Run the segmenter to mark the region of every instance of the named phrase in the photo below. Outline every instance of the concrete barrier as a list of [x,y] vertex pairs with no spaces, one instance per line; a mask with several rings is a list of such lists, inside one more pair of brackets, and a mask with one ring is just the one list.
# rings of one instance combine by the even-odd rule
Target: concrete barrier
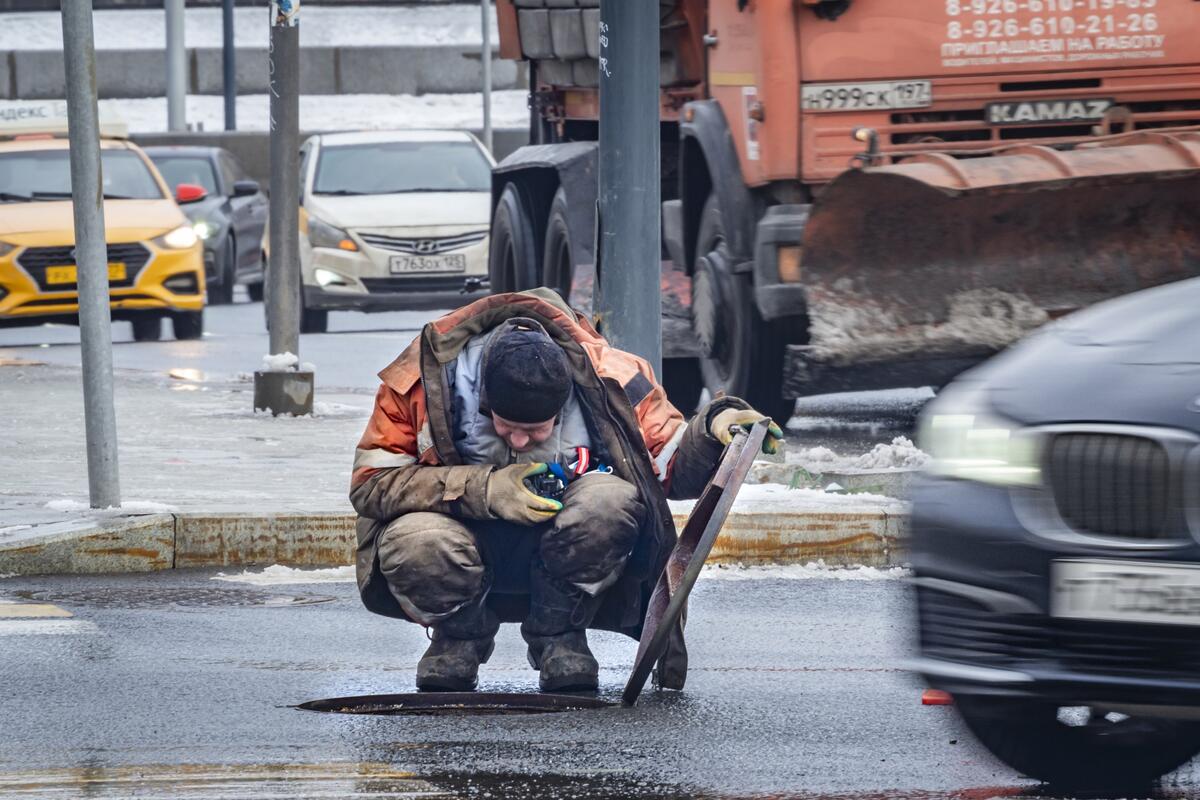
[[[324,567],[353,564],[356,539],[354,514],[332,513],[181,513],[104,519],[82,518],[36,525],[0,537],[0,574],[32,575],[154,571],[164,569],[283,565],[298,567]],[[890,566],[900,564],[900,551],[908,532],[906,515],[849,510],[794,513],[731,513],[709,557],[710,563],[772,564],[803,564],[820,560],[835,566]],[[676,514],[676,525],[681,528],[687,518]]]
[[[222,147],[232,152],[253,178],[265,187],[269,184],[269,133],[250,131],[244,132],[205,131],[180,133],[135,133],[130,137],[141,146],[162,145],[190,145]],[[521,146],[528,144],[528,130],[497,129],[493,133],[495,157],[499,161]],[[302,140],[316,130],[301,133]],[[473,130],[474,135],[481,136],[481,130]]]
[[[305,94],[407,94],[480,92],[483,74],[478,48],[456,45],[349,47],[314,47],[301,49],[300,91]],[[97,87],[100,98],[137,98],[166,96],[165,54],[160,50],[97,50]],[[0,51],[0,97],[31,100],[64,98],[63,53],[57,50]],[[224,88],[220,48],[192,48],[188,52],[190,94],[221,94]],[[237,48],[238,93],[261,94],[268,90],[267,52],[265,48]],[[526,85],[524,65],[494,56],[492,66],[493,89],[521,89]]]

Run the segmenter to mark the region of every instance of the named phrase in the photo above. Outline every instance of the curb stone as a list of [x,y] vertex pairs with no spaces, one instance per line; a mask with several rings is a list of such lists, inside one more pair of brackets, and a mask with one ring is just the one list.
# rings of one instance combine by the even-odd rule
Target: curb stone
[[[295,567],[329,567],[354,563],[356,515],[349,513],[214,513],[192,512],[95,519],[85,518],[42,524],[0,536],[0,575],[78,574],[144,572],[169,569],[283,565]],[[731,513],[710,555],[709,563],[773,564],[806,563],[821,560],[832,566],[891,566],[900,563],[899,550],[908,534],[908,516],[877,511],[828,511],[797,513]],[[687,515],[676,514],[675,523],[681,529]]]

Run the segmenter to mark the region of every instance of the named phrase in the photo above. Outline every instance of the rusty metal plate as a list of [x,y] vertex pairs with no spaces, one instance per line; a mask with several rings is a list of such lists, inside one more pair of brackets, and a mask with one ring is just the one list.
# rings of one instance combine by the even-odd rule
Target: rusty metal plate
[[18,591],[13,594],[24,599],[101,608],[132,609],[243,607],[285,608],[334,601],[335,597],[323,595],[297,595],[212,587],[173,587],[151,588],[99,587],[73,591],[55,590]]
[[541,693],[536,694],[463,692],[432,692],[354,696],[310,701],[297,705],[298,709],[331,713],[387,715],[508,715],[550,713],[608,708],[614,704],[594,697],[561,694]]
[[[633,670],[622,693],[622,701],[627,707],[635,704],[655,664],[667,650],[672,631],[683,622],[687,599],[695,583],[767,433],[767,423],[759,422],[749,432],[739,428],[723,455],[715,472],[694,506],[651,596]],[[669,688],[681,688],[684,675],[676,677],[678,685]]]

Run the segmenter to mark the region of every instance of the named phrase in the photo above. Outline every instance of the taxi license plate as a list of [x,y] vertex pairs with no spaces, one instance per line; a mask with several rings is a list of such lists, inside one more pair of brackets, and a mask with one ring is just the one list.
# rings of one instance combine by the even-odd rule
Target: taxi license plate
[[[77,267],[72,265],[52,266],[46,268],[46,281],[47,285],[71,284],[77,283]],[[126,264],[121,262],[108,264],[109,281],[125,280],[127,276]]]
[[1172,564],[1157,562],[1106,560],[1062,560],[1052,563],[1050,616],[1061,618],[1123,622],[1200,626],[1200,565]]
[[463,253],[437,256],[403,255],[390,256],[389,264],[391,273],[464,272],[466,268],[466,257]]

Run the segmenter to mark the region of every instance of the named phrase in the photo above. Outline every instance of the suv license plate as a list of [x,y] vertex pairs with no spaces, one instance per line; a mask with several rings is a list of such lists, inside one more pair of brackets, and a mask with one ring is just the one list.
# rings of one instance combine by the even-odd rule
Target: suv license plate
[[1151,562],[1104,560],[1060,560],[1052,563],[1050,612],[1052,617],[1104,621],[1200,626],[1200,565],[1186,565]]
[[435,256],[407,255],[401,255],[391,256],[389,262],[390,272],[394,274],[407,273],[448,272],[464,272],[466,268],[466,256],[462,254],[452,254]]

